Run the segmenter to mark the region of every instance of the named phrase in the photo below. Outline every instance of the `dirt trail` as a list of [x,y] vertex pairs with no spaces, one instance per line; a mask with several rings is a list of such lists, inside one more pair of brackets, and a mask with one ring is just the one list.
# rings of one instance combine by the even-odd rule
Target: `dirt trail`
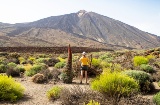
[[71,87],[75,85],[78,85],[82,87],[82,88],[86,88],[85,87],[90,85],[86,85],[82,84],[81,86],[78,82],[79,81],[74,79],[73,82],[73,84],[69,84],[59,83],[55,84],[54,81],[50,81],[49,83],[45,84],[38,84],[34,83],[31,81],[31,77],[25,77],[23,78],[15,78],[15,80],[21,83],[25,88],[25,93],[24,98],[23,98],[17,102],[16,103],[12,103],[4,102],[0,103],[0,105],[61,105],[57,102],[54,102],[54,103],[48,100],[47,95],[46,97],[46,92],[51,88],[56,85],[61,86],[65,86],[67,88]]

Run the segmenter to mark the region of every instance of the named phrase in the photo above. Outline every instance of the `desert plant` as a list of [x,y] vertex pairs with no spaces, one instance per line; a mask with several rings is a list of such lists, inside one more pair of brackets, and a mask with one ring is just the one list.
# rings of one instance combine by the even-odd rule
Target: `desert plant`
[[106,54],[101,54],[99,57],[99,59],[104,61],[107,62],[111,62],[113,59],[112,55],[110,54],[112,53],[104,53]]
[[153,91],[151,89],[152,85],[151,82],[152,84],[152,79],[150,75],[143,71],[131,70],[126,70],[128,71],[124,71],[123,73],[135,79],[139,84],[141,92],[147,93],[145,92]]
[[89,103],[89,100],[94,100],[99,102],[103,105],[108,105],[110,104],[106,104],[106,99],[101,93],[94,91],[93,91],[88,87],[82,88],[82,87],[78,85],[74,85],[73,87],[68,88],[64,88],[62,89],[60,94],[60,98],[59,98],[62,103],[62,105],[83,105],[85,103]]
[[44,63],[48,60],[45,58],[39,58],[35,60],[35,64],[36,62],[37,64],[40,63]]
[[3,100],[16,101],[21,98],[22,98],[22,97],[24,93],[24,89],[25,89],[21,84],[17,82],[11,77],[6,76],[2,75],[0,75],[0,100]]
[[59,98],[60,97],[60,93],[62,89],[62,87],[56,86],[54,87],[53,87],[49,90],[47,92],[47,96],[49,100],[53,100],[53,101]]
[[15,68],[16,71],[23,72],[24,74],[25,70],[25,67],[24,69],[23,65],[17,65]]
[[140,69],[148,73],[153,73],[154,71],[152,67],[150,65],[146,64],[142,64],[141,66],[140,64]]
[[100,105],[100,103],[93,100],[90,100],[88,104],[85,105]]
[[155,56],[153,55],[147,55],[147,57],[146,57],[148,60],[155,59]]
[[19,73],[21,72],[17,69],[16,68],[17,66],[18,65],[12,62],[11,62],[7,64],[7,69],[6,74],[9,76],[13,76],[13,77],[21,75]]
[[21,57],[18,58],[20,64],[25,64],[26,62],[25,58]]
[[48,79],[52,79],[52,77],[55,81],[59,80],[59,76],[61,73],[59,70],[55,69],[51,70],[50,71],[48,77]]
[[[68,59],[65,69],[62,73],[64,76],[62,76],[62,78],[61,78],[64,83],[72,83],[73,78],[74,74],[73,76],[72,65],[72,52],[69,44],[68,49]],[[63,78],[63,77],[64,77],[65,78]]]
[[159,92],[153,96],[153,101],[156,105],[160,105],[160,92]]
[[140,66],[142,64],[148,64],[149,60],[146,58],[142,56],[136,56],[133,58],[134,66]]
[[5,65],[4,64],[0,64],[0,73],[5,73],[7,69]]
[[103,74],[99,75],[101,76],[97,78],[91,82],[91,88],[94,90],[96,90],[100,92],[106,96],[104,97],[112,98],[114,104],[118,103],[118,102],[121,98],[122,97],[130,96],[133,93],[137,93],[139,88],[138,83],[133,79],[126,75],[120,73],[114,72],[113,73],[107,72],[103,72]]
[[42,70],[47,69],[47,66],[44,64],[37,64],[33,65],[30,69],[31,70],[28,70],[24,73],[28,76],[31,76],[35,75],[35,74],[40,72]]
[[18,65],[12,62],[11,62],[7,64],[7,67],[10,68],[14,68]]
[[93,58],[91,64],[92,62],[92,66],[96,68],[100,68],[101,67],[100,62],[101,64],[101,60],[99,59]]
[[37,83],[42,83],[47,82],[47,78],[42,74],[39,73],[35,74],[32,78],[32,82]]
[[55,68],[60,68],[58,69],[63,68],[66,64],[66,62],[59,62],[54,65]]

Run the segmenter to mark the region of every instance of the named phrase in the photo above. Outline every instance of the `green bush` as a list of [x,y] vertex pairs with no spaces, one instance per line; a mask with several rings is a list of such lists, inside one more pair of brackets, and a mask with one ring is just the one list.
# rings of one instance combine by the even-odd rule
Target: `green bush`
[[23,72],[24,74],[25,70],[25,69],[23,65],[17,65],[15,68],[16,71]]
[[139,89],[138,83],[132,78],[131,78],[128,76],[127,75],[116,72],[111,73],[109,72],[104,72],[104,73],[100,75],[101,76],[97,78],[91,82],[91,88],[94,90],[96,90],[102,93],[107,97],[114,98],[112,99],[116,102],[122,97],[129,96],[133,93],[137,93]]
[[90,100],[88,104],[86,105],[100,105],[100,103],[93,100]]
[[154,71],[152,67],[150,65],[146,64],[142,64],[141,66],[140,64],[140,69],[148,73],[153,73]]
[[143,71],[131,70],[126,70],[128,71],[124,71],[123,73],[133,78],[138,82],[140,86],[140,90],[143,92],[147,92],[151,91],[151,86],[150,88],[152,80],[150,75]]
[[5,73],[7,69],[5,65],[4,64],[0,64],[0,73]]
[[155,59],[155,56],[153,55],[147,55],[147,58],[148,60]]
[[112,55],[110,54],[112,53],[106,53],[101,55],[100,54],[99,59],[107,62],[111,62],[113,59]]
[[7,64],[7,67],[10,68],[14,68],[18,65],[15,63],[11,62]]
[[22,98],[22,97],[24,93],[24,88],[21,84],[17,82],[11,77],[6,76],[2,75],[0,75],[0,100],[13,101],[11,102],[16,101],[21,98]]
[[55,86],[56,87],[52,87],[48,92],[47,90],[47,96],[49,100],[54,100],[59,98],[60,97],[60,93],[62,89],[61,87]]
[[11,62],[7,64],[7,68],[6,73],[8,76],[13,76],[11,77],[19,76],[20,71],[17,69],[16,68],[17,66],[18,65],[12,62]]
[[153,101],[156,105],[160,105],[160,92],[159,92],[153,96]]
[[38,73],[42,70],[47,69],[46,65],[44,64],[37,64],[33,65],[30,69],[31,70],[28,70],[24,73],[28,76],[32,76]]
[[26,62],[25,58],[21,57],[18,58],[20,64],[22,64],[26,63]]
[[101,67],[100,62],[101,64],[101,60],[99,59],[93,58],[91,64],[92,62],[92,66],[96,68],[97,68]]
[[39,58],[35,60],[35,63],[43,63],[47,62],[47,58]]
[[54,67],[57,68],[63,68],[66,64],[67,63],[63,61],[61,62],[56,63]]
[[140,66],[142,64],[148,64],[149,60],[146,58],[142,56],[136,56],[133,58],[134,66]]

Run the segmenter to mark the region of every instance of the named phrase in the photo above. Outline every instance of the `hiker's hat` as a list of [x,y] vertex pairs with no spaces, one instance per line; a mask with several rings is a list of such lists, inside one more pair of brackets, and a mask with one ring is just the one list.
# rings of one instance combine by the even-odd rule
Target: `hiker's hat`
[[82,55],[86,55],[86,52],[83,52]]

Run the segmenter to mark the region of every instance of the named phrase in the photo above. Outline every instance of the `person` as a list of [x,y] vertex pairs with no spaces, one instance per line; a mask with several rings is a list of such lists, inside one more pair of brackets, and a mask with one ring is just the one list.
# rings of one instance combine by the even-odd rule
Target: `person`
[[89,63],[89,58],[86,57],[86,52],[84,52],[83,51],[82,56],[79,60],[81,63],[81,71],[80,80],[80,84],[82,84],[82,81],[84,73],[85,73],[85,77],[86,83],[87,85],[87,78],[88,80],[87,74]]

